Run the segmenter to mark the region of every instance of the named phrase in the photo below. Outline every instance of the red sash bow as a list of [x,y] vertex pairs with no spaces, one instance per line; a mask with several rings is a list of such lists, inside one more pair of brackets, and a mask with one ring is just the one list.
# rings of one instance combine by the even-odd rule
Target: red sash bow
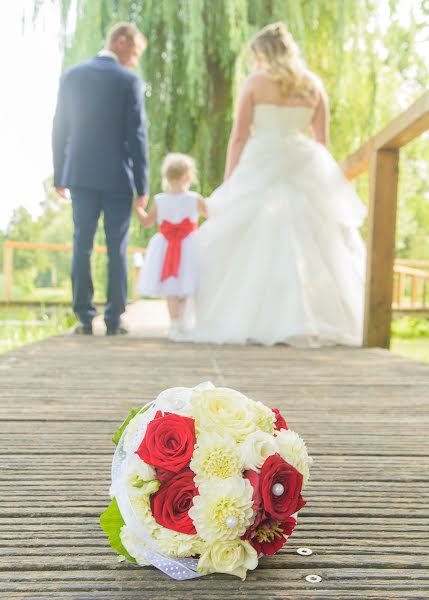
[[159,232],[165,237],[168,242],[161,277],[161,282],[172,276],[177,277],[178,275],[181,257],[181,250],[182,240],[184,239],[197,228],[197,224],[193,222],[188,218],[186,218],[179,223],[175,224],[168,221],[164,220],[159,227]]

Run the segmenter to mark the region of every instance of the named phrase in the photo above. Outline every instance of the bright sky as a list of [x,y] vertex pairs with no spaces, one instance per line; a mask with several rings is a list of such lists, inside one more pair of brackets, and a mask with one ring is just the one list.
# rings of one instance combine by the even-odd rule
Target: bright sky
[[[42,181],[52,173],[50,145],[51,123],[54,111],[61,60],[59,44],[59,16],[52,3],[47,2],[34,28],[31,20],[33,0],[2,1],[0,8],[0,21],[3,25],[0,40],[0,71],[2,79],[0,98],[0,170],[1,174],[0,229],[5,229],[15,207],[23,205],[34,215],[38,215],[40,202],[44,197]],[[25,13],[27,22],[23,32],[22,17]]]

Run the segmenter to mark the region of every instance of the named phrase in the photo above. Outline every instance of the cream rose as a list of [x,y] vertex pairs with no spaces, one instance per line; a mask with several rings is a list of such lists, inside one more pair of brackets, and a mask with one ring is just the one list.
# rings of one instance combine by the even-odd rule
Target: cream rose
[[210,545],[207,549],[201,556],[198,563],[198,572],[202,574],[217,572],[235,575],[243,580],[246,578],[247,570],[251,570],[255,569],[258,563],[258,557],[255,550],[248,541],[238,539],[229,541],[217,541]]
[[251,469],[257,472],[260,472],[262,465],[268,457],[278,452],[276,444],[275,438],[271,435],[262,431],[256,431],[248,436],[248,437],[241,446],[241,452],[243,459],[245,469]]
[[255,412],[252,401],[242,394],[234,390],[227,388],[216,388],[212,390],[205,390],[193,393],[190,403],[191,409],[191,416],[195,419],[197,435],[202,432],[216,431],[221,431],[232,436],[238,442],[244,441],[249,434],[257,430],[257,426],[255,422]]

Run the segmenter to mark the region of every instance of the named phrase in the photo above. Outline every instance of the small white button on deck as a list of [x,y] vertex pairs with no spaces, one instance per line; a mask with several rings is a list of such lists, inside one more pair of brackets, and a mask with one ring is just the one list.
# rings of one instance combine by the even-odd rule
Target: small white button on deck
[[309,556],[313,553],[311,549],[307,548],[299,548],[297,551],[297,553],[303,556]]
[[323,578],[318,575],[309,575],[305,577],[306,581],[310,582],[311,583],[318,583],[323,580],[321,579]]

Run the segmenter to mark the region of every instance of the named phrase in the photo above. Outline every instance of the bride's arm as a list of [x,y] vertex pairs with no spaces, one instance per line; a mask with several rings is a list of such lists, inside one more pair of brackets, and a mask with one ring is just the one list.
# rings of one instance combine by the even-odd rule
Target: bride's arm
[[244,87],[239,100],[237,111],[228,144],[225,172],[224,179],[228,179],[233,171],[238,162],[245,144],[249,137],[253,114],[253,102],[250,81]]
[[321,82],[318,91],[318,102],[316,106],[315,112],[311,126],[315,140],[323,145],[327,146],[329,142],[329,122],[330,118],[328,97],[322,83]]

